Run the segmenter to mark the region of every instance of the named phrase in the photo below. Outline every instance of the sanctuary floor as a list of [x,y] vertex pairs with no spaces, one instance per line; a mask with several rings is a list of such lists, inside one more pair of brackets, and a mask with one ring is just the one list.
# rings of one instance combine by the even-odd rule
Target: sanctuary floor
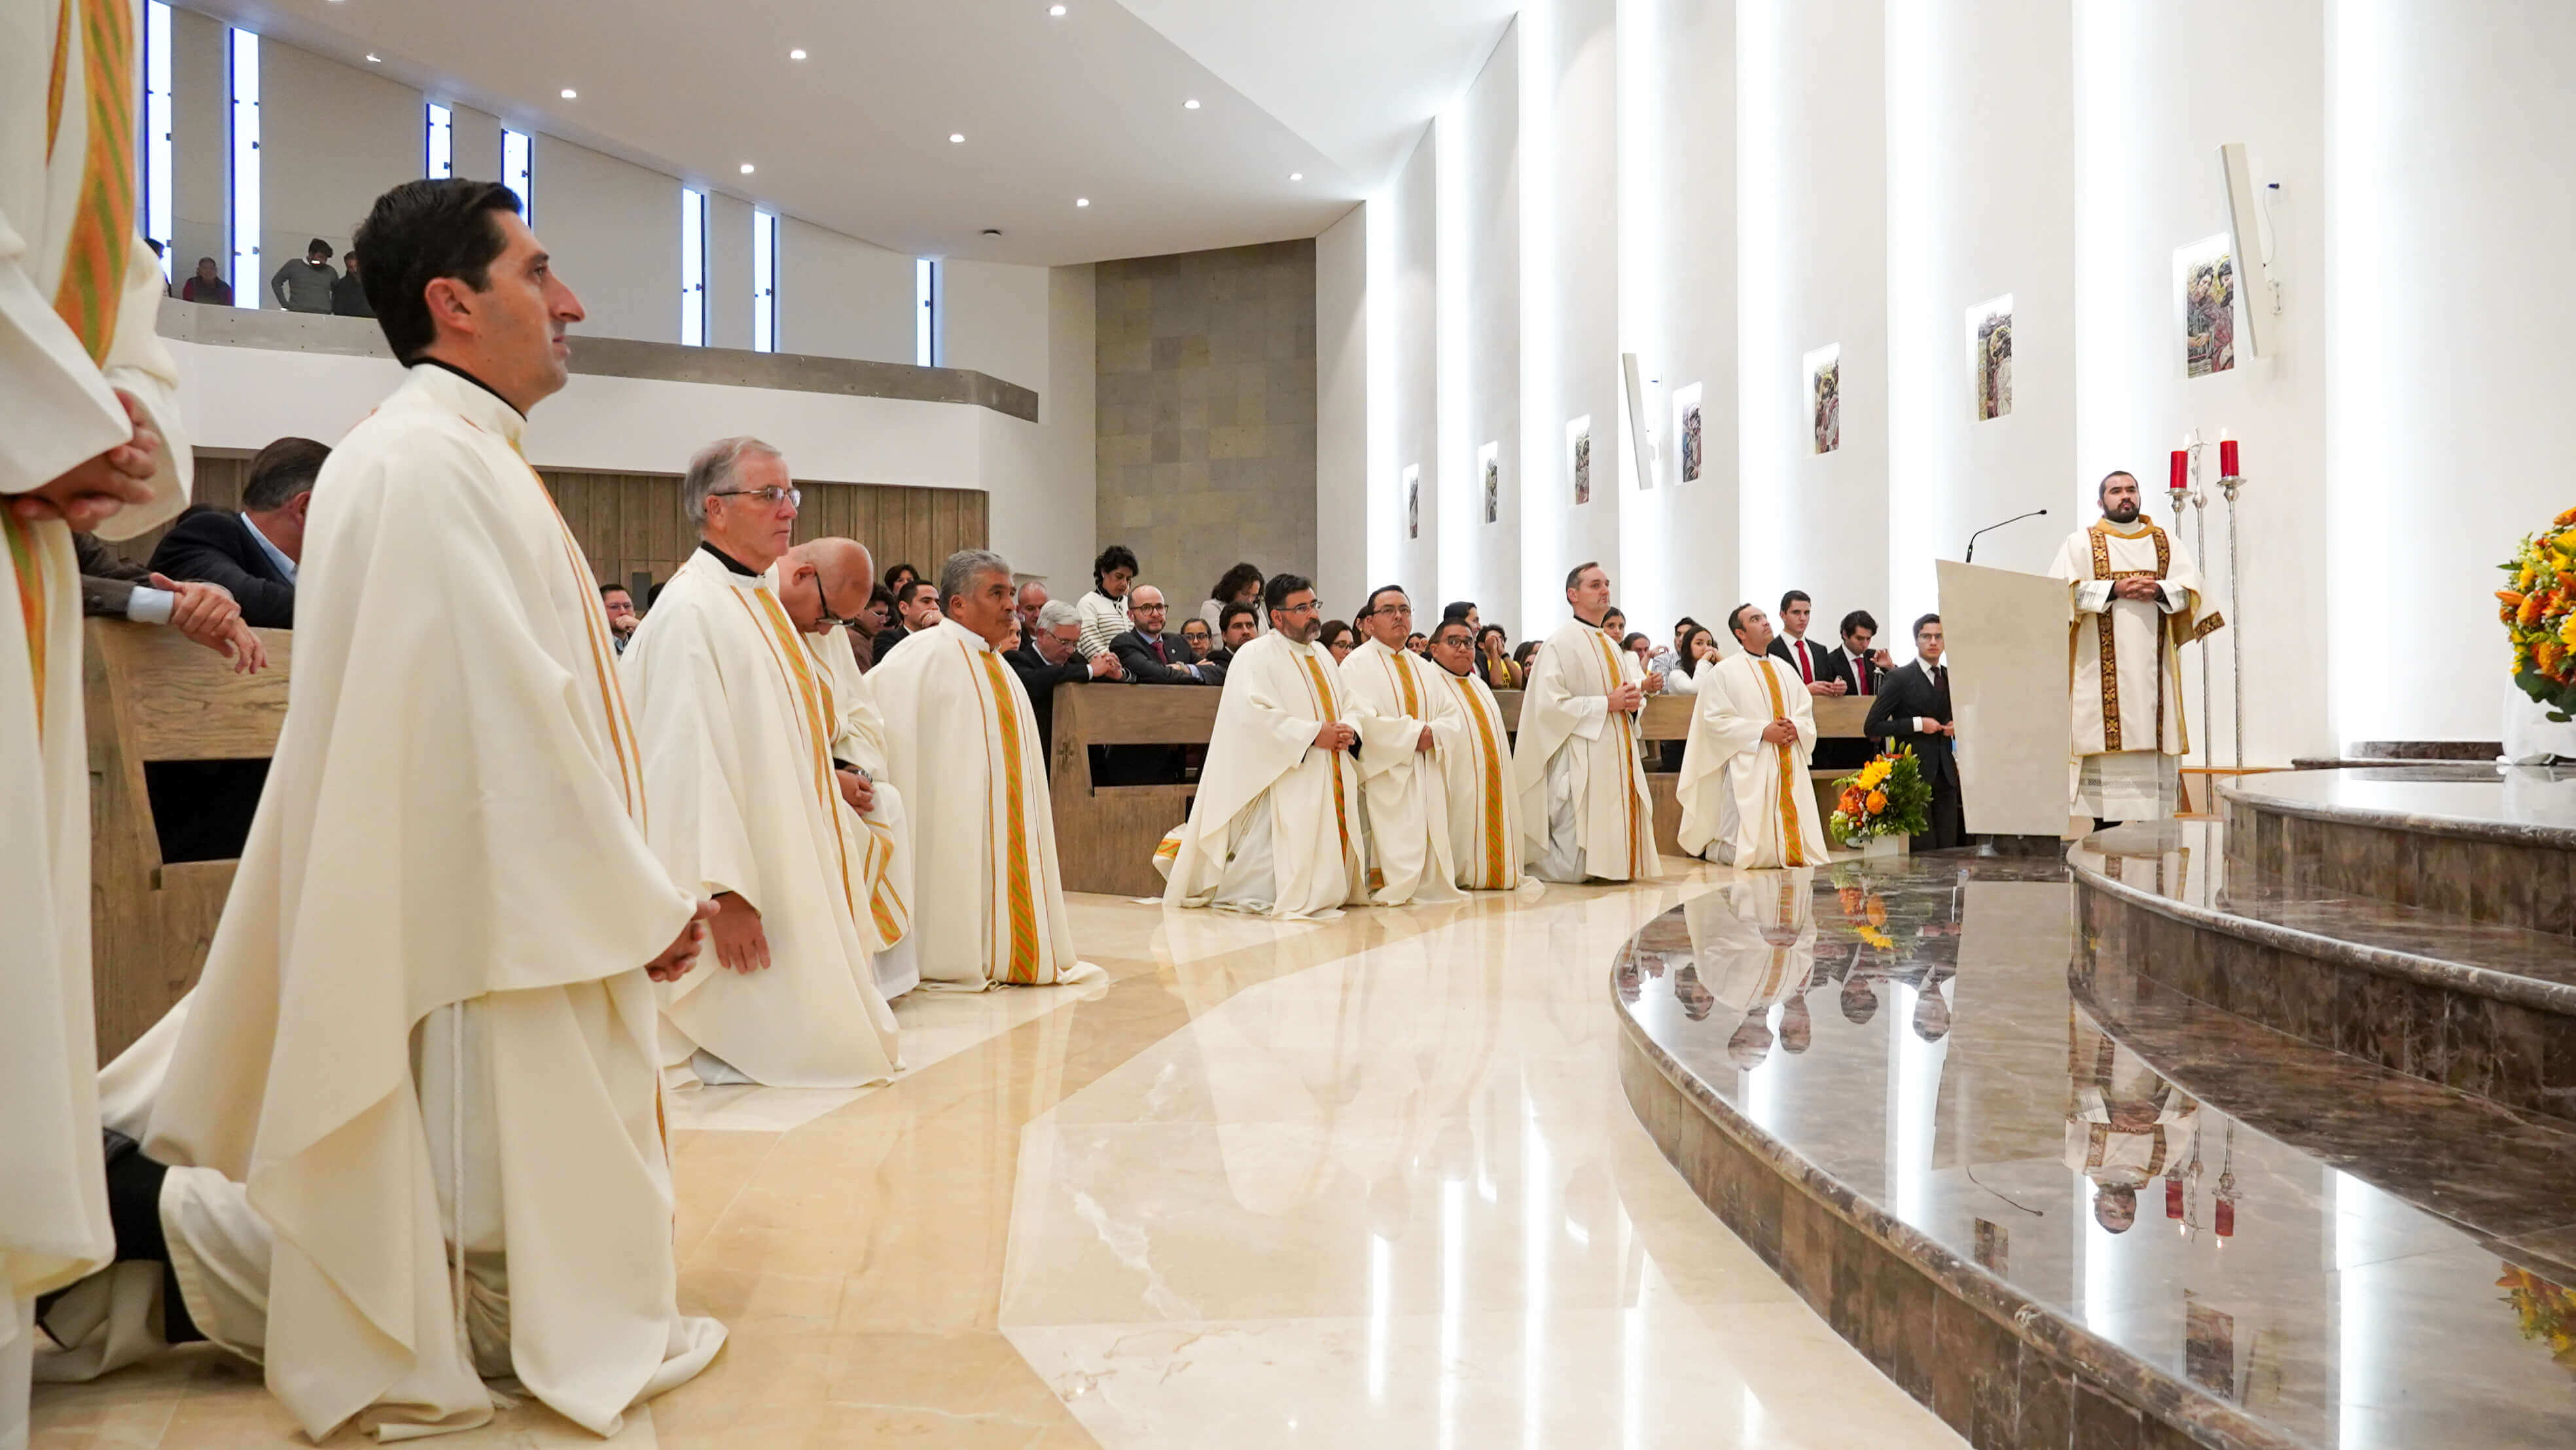
[[[697,1089],[674,1102],[682,1306],[722,1318],[732,1339],[708,1373],[630,1417],[618,1447],[989,1446],[1946,1446],[1962,1442],[1849,1348],[1698,1201],[1639,1126],[1616,1081],[1609,966],[1638,927],[1733,873],[1675,860],[1689,870],[1651,888],[1563,888],[1416,911],[1355,911],[1332,923],[1282,924],[1077,896],[1075,937],[1106,983],[903,1001],[907,1074],[870,1093]],[[304,1444],[250,1367],[198,1350],[82,1387],[39,1387],[34,1450]],[[600,1445],[529,1403],[444,1447]]]

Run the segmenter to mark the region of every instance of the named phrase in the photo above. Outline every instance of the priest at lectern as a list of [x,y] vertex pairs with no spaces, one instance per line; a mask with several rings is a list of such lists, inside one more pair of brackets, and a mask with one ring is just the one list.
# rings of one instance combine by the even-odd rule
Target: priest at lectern
[[2179,797],[2179,763],[2190,747],[2183,713],[2178,648],[2223,626],[2217,614],[2199,615],[2203,582],[2196,564],[2175,539],[2141,512],[2140,482],[2126,471],[2107,474],[2097,491],[2103,518],[2068,538],[2048,573],[2073,585],[2071,708],[2073,712],[2073,814],[2106,823],[2171,817]]

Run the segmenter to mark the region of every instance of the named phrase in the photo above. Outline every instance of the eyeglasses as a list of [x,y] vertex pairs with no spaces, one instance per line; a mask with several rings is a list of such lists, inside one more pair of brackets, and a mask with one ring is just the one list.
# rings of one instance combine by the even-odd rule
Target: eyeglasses
[[820,605],[819,621],[825,628],[838,627],[857,629],[862,627],[859,620],[838,614],[830,603],[827,592],[818,573],[814,583]]
[[801,506],[801,489],[771,486],[755,490],[735,490],[710,492],[706,497],[713,498],[741,496],[757,498],[773,508],[782,503],[792,506]]
[[1303,604],[1277,606],[1279,612],[1292,615],[1318,613],[1320,609],[1319,603],[1311,601]]

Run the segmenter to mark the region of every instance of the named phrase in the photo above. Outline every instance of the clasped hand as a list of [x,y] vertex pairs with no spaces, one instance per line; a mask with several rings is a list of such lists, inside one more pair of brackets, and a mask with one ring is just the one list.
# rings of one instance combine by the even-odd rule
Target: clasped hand
[[1762,730],[1761,738],[1767,743],[1784,746],[1795,740],[1798,732],[1794,722],[1785,718],[1776,718]]
[[1611,689],[1607,697],[1609,710],[1621,713],[1635,713],[1642,708],[1644,693],[1639,685],[1632,683],[1623,683]]
[[8,507],[21,521],[34,522],[61,519],[75,532],[90,532],[125,506],[149,504],[153,498],[151,482],[158,470],[163,439],[149,422],[140,401],[131,393],[119,388],[114,391],[127,416],[131,430],[127,441],[87,460],[40,487],[9,499]]
[[2140,577],[2120,580],[2115,583],[2113,592],[2117,598],[2142,602],[2158,602],[2161,596],[2161,584],[2158,580]]
[[1334,751],[1347,751],[1357,742],[1357,732],[1352,726],[1338,722],[1327,722],[1319,728],[1313,743],[1318,747]]
[[702,899],[695,903],[693,914],[669,947],[645,966],[648,976],[656,982],[675,982],[693,966],[698,952],[708,933],[707,923],[719,910],[715,902]]

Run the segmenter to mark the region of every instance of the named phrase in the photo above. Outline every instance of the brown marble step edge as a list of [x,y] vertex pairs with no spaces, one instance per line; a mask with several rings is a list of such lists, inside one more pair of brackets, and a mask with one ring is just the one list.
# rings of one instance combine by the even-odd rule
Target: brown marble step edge
[[2363,741],[2354,743],[2357,756],[2376,762],[2397,761],[2492,761],[2502,753],[2502,742],[2469,740],[2400,740],[2396,741]]
[[[2276,814],[2329,823],[2360,825],[2430,835],[2448,836],[2576,851],[2576,828],[2290,800],[2264,793],[2256,783],[2261,777],[2248,777],[2248,785],[2224,784],[2218,789],[2221,805],[2252,812]],[[2366,761],[2349,768],[2384,766],[2388,762]]]
[[[2554,1235],[2576,1235],[2576,1203],[2567,1184],[2566,1165],[2576,1161],[2576,1124],[2517,1109],[2322,1046],[2199,1000],[2126,964],[2094,960],[2069,970],[2069,993],[2099,1026],[2193,1098],[2327,1166],[2361,1179],[2554,1280],[2569,1272],[2563,1260],[2538,1246]],[[2396,1152],[2358,1140],[2372,1130]],[[2424,1144],[2409,1162],[2407,1149]]]
[[2109,878],[2076,861],[2069,863],[2077,888],[2092,890],[2168,919],[2321,961],[2405,979],[2445,991],[2493,999],[2540,1012],[2576,1018],[2576,985],[2549,982],[2487,968],[2329,937],[2189,904]]
[[[2047,1446],[2086,1450],[2122,1443],[2139,1447],[2203,1446],[2215,1450],[2307,1450],[2306,1443],[2101,1339],[1923,1234],[1768,1134],[1676,1063],[1626,1011],[1612,983],[1609,996],[1620,1027],[1622,1089],[1641,1122],[1694,1192],[1822,1317],[1893,1380],[1977,1445]],[[1777,1175],[1777,1184],[1839,1220],[1881,1258],[1879,1264],[1842,1266],[1873,1282],[1878,1268],[1902,1268],[1923,1276],[1947,1301],[1967,1310],[2045,1362],[2037,1370],[2050,1386],[2065,1382],[2065,1435],[2052,1434],[2054,1406],[2022,1404],[2014,1419],[2036,1414],[2041,1431],[1982,1433],[1994,1424],[1982,1399],[1970,1423],[1962,1423],[1955,1396],[1935,1395],[1925,1372],[1901,1373],[1882,1356],[1887,1345],[1869,1343],[1838,1321],[1831,1288],[1785,1263],[1786,1205],[1765,1224],[1739,1198],[1695,1179],[1681,1136],[1681,1112],[1692,1113],[1755,1165]],[[2088,1432],[2086,1393],[2108,1400],[2133,1434],[2114,1440]],[[1929,1344],[1932,1337],[1891,1326],[1871,1338]],[[2032,1365],[1994,1365],[2018,1387],[2032,1376]]]

